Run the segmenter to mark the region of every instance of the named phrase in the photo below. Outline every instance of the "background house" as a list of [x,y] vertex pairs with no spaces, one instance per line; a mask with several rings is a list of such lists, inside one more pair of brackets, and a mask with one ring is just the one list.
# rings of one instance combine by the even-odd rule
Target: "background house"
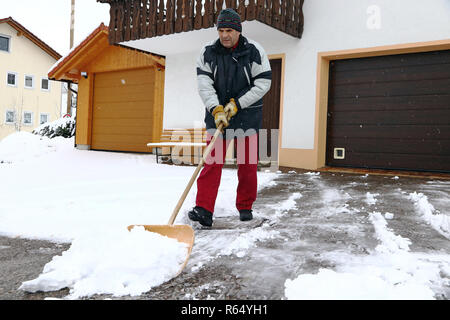
[[429,1],[426,6],[421,0],[350,0],[340,1],[318,0],[295,0],[201,1],[187,0],[179,2],[157,0],[129,1],[97,0],[111,5],[110,30],[110,42],[161,54],[166,57],[164,109],[163,128],[177,127],[186,128],[203,119],[204,109],[196,88],[195,63],[201,47],[218,36],[214,26],[219,10],[224,7],[235,7],[243,19],[243,35],[258,41],[265,49],[274,63],[278,59],[280,72],[275,77],[279,100],[275,99],[272,107],[279,119],[278,124],[271,124],[267,129],[279,128],[278,160],[279,166],[313,169],[325,167],[375,168],[450,172],[450,70],[449,51],[450,47],[449,2],[444,0]]
[[102,24],[84,40],[57,63],[48,73],[48,78],[60,81],[68,81],[78,84],[75,145],[80,149],[120,151],[148,152],[153,151],[146,146],[148,142],[158,140],[161,133],[162,127],[164,80],[164,58],[156,55],[137,50],[109,44],[108,39],[108,28]]
[[55,120],[61,116],[61,84],[48,79],[47,74],[49,69],[61,56],[54,50],[16,21],[11,17],[0,20],[0,139],[16,131],[25,131],[30,132],[36,127],[43,123]]

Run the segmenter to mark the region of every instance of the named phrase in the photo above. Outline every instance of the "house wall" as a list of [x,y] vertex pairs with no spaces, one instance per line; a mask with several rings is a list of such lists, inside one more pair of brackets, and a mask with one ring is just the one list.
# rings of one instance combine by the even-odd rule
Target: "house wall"
[[[47,113],[50,117],[49,121],[53,121],[60,117],[61,103],[61,83],[54,81],[50,81],[50,88],[49,92],[41,90],[41,77],[46,78],[48,69],[57,61],[26,37],[17,35],[17,31],[5,22],[0,25],[0,35],[5,35],[10,37],[10,53],[0,51],[0,140],[6,136],[17,131],[25,131],[30,132],[35,128],[40,125],[40,113]],[[16,111],[16,124],[5,124],[6,112],[7,109]],[[12,87],[7,85],[7,72],[13,72],[17,73],[17,87]],[[33,121],[32,125],[24,125],[22,122],[23,111],[31,111],[33,114]],[[34,89],[24,88],[25,74],[34,76]]]
[[[323,0],[306,0],[303,7],[305,20],[303,34],[301,39],[294,38],[256,21],[243,22],[243,35],[258,41],[265,49],[268,54],[285,54],[285,65],[282,113],[280,127],[281,141],[279,159],[279,165],[283,166],[314,169],[324,165],[325,151],[323,144],[323,132],[318,130],[319,123],[323,123],[326,110],[317,108],[318,101],[326,99],[327,92],[315,88],[318,77],[327,78],[327,68],[319,68],[319,53],[326,51],[349,50],[446,39],[450,38],[450,29],[448,23],[450,12],[450,2],[445,0],[435,0],[425,3],[420,0],[352,0],[335,1]],[[195,62],[202,44],[218,37],[215,28],[201,30],[128,42],[123,44],[166,55],[166,69],[164,123],[164,128],[179,127],[191,127],[204,119],[204,109],[196,90]]]

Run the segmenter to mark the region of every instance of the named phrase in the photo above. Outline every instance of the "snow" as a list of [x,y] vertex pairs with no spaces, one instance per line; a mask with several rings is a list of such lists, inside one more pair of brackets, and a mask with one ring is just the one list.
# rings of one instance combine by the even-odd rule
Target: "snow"
[[248,249],[256,245],[256,241],[263,241],[268,239],[272,239],[279,236],[279,232],[275,230],[269,230],[269,226],[265,225],[264,226],[256,228],[247,233],[242,234],[234,240],[228,245],[223,248],[217,256],[235,254],[239,259],[245,256]]
[[286,295],[289,299],[316,300],[314,299],[333,300],[337,299],[342,300],[373,300],[380,299],[384,300],[397,299],[432,299],[433,292],[428,288],[413,284],[395,286],[389,283],[378,276],[369,274],[356,274],[344,272],[340,273],[327,269],[320,269],[317,275],[307,274],[299,276],[296,280],[287,279],[286,284]]
[[[101,237],[97,234],[78,238],[73,241],[69,250],[63,252],[62,256],[56,256],[45,267],[42,274],[36,279],[24,282],[19,289],[30,292],[43,291],[53,291],[68,287],[73,288],[68,298],[75,299],[96,294],[112,294],[116,296],[131,295],[138,295],[148,291],[153,287],[170,279],[178,273],[187,256],[187,245],[155,233],[145,231],[143,227],[135,227],[129,232],[124,228],[112,228],[106,231],[102,230]],[[95,245],[93,245],[92,239],[95,239]]]
[[[132,224],[165,224],[196,167],[156,165],[154,155],[88,151],[74,149],[74,138],[47,138],[20,131],[0,140],[0,176],[3,182],[0,187],[0,235],[4,236],[46,240],[71,244],[69,249],[47,263],[39,276],[22,283],[19,289],[30,292],[59,290],[66,287],[70,289],[67,299],[78,299],[100,294],[109,294],[113,296],[139,295],[175,277],[186,257],[186,245],[136,227],[130,233],[126,227]],[[333,267],[319,267],[315,273],[301,273],[283,280],[285,298],[293,299],[434,299],[440,287],[450,286],[450,257],[447,252],[411,252],[412,240],[396,233],[390,224],[396,222],[397,212],[375,212],[381,193],[363,191],[360,201],[367,206],[368,223],[372,228],[372,236],[378,244],[365,255],[356,255],[336,250],[321,252],[321,259],[332,262]],[[287,220],[290,211],[301,212],[300,204],[307,186],[299,184],[287,197],[267,206],[271,219],[252,229],[216,231],[196,238],[196,258],[188,272],[196,272],[208,262],[223,256],[232,256],[243,260],[261,242],[273,239],[286,241],[285,235],[275,227]],[[311,213],[328,219],[340,214],[344,217],[361,215],[361,210],[354,208],[355,193],[347,193],[346,186],[336,187],[324,184],[319,172],[306,172],[305,177],[316,185],[320,201]],[[435,209],[426,195],[420,192],[405,192],[397,187],[396,191],[411,205],[413,214],[450,240],[449,216]],[[235,170],[224,169],[214,219],[226,218],[233,214],[237,180]],[[268,171],[258,173],[258,190],[278,184],[273,180],[280,174]],[[194,206],[195,185],[183,205],[175,223],[185,225],[187,210]],[[368,181],[368,175],[356,177],[348,186],[368,186],[358,178]],[[255,218],[265,217],[264,213],[254,212]],[[338,229],[340,225],[330,225]]]
[[335,270],[320,268],[317,274],[302,274],[294,279],[287,279],[285,283],[285,294],[287,299],[298,300],[330,299],[337,300],[434,300],[434,293],[430,287],[433,283],[441,283],[446,282],[439,276],[448,271],[450,260],[448,255],[425,255],[418,253],[409,253],[410,240],[394,234],[391,229],[387,227],[387,222],[379,212],[373,212],[369,218],[375,228],[376,236],[380,243],[372,254],[367,256],[352,256],[344,253],[330,252],[327,256],[338,265]]
[[[22,284],[21,289],[27,291],[51,291],[67,287],[71,289],[67,299],[76,299],[104,293],[116,296],[138,295],[176,276],[187,255],[185,245],[162,236],[135,228],[129,233],[126,227],[132,224],[166,224],[195,167],[171,166],[156,164],[154,155],[146,155],[78,150],[74,148],[74,140],[58,137],[51,139],[19,131],[3,139],[0,143],[0,174],[4,182],[0,187],[0,235],[6,236],[48,240],[59,243],[71,243],[71,247],[60,256],[56,256],[45,266],[41,275]],[[223,249],[222,254],[230,254],[254,245],[257,240],[273,236],[272,232],[261,229],[237,239],[228,249]],[[236,184],[222,183],[216,205],[219,216],[236,209],[227,199],[235,195]],[[194,205],[195,191],[193,186],[174,224],[182,224],[186,211]],[[258,188],[262,188],[273,180],[275,173],[258,173]],[[221,181],[236,180],[235,171],[225,169]]]
[[374,212],[369,216],[369,220],[373,223],[375,230],[376,236],[382,243],[376,247],[375,250],[382,253],[395,253],[404,250],[408,251],[411,241],[402,237],[398,235],[393,234],[391,230],[387,226],[387,222],[379,212]]
[[53,121],[44,123],[37,127],[38,128],[33,129],[32,133],[37,134],[41,136],[46,136],[50,138],[53,138],[58,136],[58,128],[61,129],[67,129],[71,128],[70,136],[74,136],[75,134],[75,125],[76,123],[74,118],[70,117],[63,117]]
[[413,192],[409,194],[408,198],[413,201],[417,210],[421,215],[424,220],[428,223],[436,230],[444,236],[450,240],[450,217],[446,215],[437,213],[435,215],[435,209],[432,204],[430,204],[427,197],[422,193]]
[[367,192],[366,195],[366,202],[369,206],[371,205],[375,205],[377,201],[376,196],[380,195],[378,193],[374,194],[370,193],[371,192]]
[[5,137],[0,143],[0,163],[16,163],[39,157],[51,152],[55,152],[56,145],[62,138],[57,138],[53,142],[48,139],[43,139],[39,136],[30,134],[30,133],[21,131]]

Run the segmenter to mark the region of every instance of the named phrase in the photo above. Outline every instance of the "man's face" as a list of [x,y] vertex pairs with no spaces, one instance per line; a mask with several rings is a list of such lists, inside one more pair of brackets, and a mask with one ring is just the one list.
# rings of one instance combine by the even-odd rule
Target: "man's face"
[[234,29],[230,28],[219,28],[218,31],[220,41],[223,46],[227,48],[231,48],[238,42],[240,33]]

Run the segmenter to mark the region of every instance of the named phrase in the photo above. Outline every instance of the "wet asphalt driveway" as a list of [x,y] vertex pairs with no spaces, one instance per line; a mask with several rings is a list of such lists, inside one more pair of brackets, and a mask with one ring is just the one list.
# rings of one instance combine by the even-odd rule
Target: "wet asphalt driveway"
[[[450,241],[447,235],[439,231],[426,221],[408,196],[412,193],[424,193],[437,214],[450,215],[450,180],[438,179],[323,172],[319,174],[289,171],[278,176],[271,185],[260,192],[254,207],[255,219],[246,223],[240,222],[237,217],[218,217],[211,229],[204,229],[194,226],[196,238],[192,254],[187,266],[181,275],[138,297],[121,297],[117,299],[284,299],[284,284],[286,279],[293,279],[303,273],[317,273],[320,268],[334,268],[338,262],[330,259],[329,252],[342,252],[355,256],[368,256],[379,243],[372,223],[369,218],[370,213],[392,214],[388,227],[396,234],[411,241],[409,248],[411,252],[445,254],[450,255]],[[22,282],[36,278],[42,271],[45,264],[70,246],[41,241],[0,237],[0,299],[43,299],[47,297],[64,297],[69,293],[68,289],[55,292],[24,293],[18,289]],[[246,236],[263,227],[265,236],[261,237],[256,236],[251,246],[231,249],[227,252],[217,251],[222,241],[226,245],[232,235]],[[442,273],[443,283],[447,284],[433,289],[436,298],[449,300],[450,296],[450,274]],[[116,298],[108,296],[95,296],[90,299]]]

